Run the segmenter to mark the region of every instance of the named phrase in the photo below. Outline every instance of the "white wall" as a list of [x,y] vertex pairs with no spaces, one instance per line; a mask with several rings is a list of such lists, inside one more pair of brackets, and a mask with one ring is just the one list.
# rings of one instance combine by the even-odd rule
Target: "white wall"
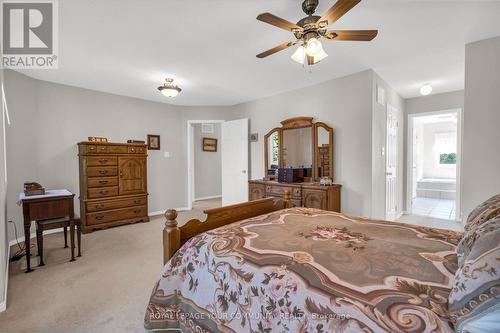
[[[198,108],[180,107],[109,94],[32,79],[16,72],[7,69],[6,73],[6,91],[13,125],[7,130],[8,146],[8,168],[15,171],[9,174],[9,181],[7,193],[7,210],[8,218],[16,222],[19,234],[23,232],[21,207],[16,204],[18,194],[22,191],[24,182],[29,180],[38,181],[47,188],[67,188],[77,194],[79,193],[78,172],[77,142],[86,140],[88,136],[105,136],[112,142],[124,142],[128,139],[146,139],[146,134],[159,134],[161,138],[161,151],[148,151],[148,177],[149,207],[150,212],[158,212],[173,207],[185,207],[187,202],[186,125],[187,119],[192,119],[202,112],[213,119],[224,119],[228,113],[226,108]],[[12,228],[9,231],[9,240],[15,239]],[[170,159],[162,156],[165,151],[170,152]],[[75,201],[75,207],[79,208]]]
[[[7,125],[4,123],[5,117],[3,103],[3,95],[0,99],[0,178],[0,311],[5,310],[7,292],[6,288],[8,259],[7,221],[6,218],[6,191],[7,185],[6,181],[5,154],[4,145],[5,141],[4,132],[4,127]],[[0,86],[3,85],[4,79],[4,70],[0,68]]]
[[462,173],[463,177],[462,188],[463,208],[464,218],[478,204],[493,195],[500,193],[500,59],[500,37],[475,42],[466,45],[465,60],[465,102],[463,136],[463,166]]
[[264,176],[264,135],[273,128],[280,126],[280,121],[289,118],[299,116],[313,116],[315,120],[324,122],[334,129],[334,181],[342,185],[342,211],[347,213],[370,216],[371,212],[371,180],[372,92],[372,81],[373,71],[368,70],[345,77],[333,80],[320,84],[235,106],[235,111],[240,118],[250,118],[250,133],[259,133],[259,141],[250,144],[250,179],[257,179]]
[[[211,197],[216,196],[220,196],[222,192],[221,158],[220,139],[220,131],[221,127],[220,123],[214,123],[214,133],[209,134],[202,133],[201,128],[201,124],[194,124],[193,129],[194,161],[195,199]],[[218,140],[217,152],[207,152],[202,150],[203,144],[203,137],[214,138]]]

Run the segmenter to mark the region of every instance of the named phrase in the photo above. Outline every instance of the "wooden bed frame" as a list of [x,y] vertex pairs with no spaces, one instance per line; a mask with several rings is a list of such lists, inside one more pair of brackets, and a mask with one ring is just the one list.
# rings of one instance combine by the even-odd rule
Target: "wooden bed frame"
[[165,216],[167,220],[163,232],[163,264],[165,264],[187,240],[203,232],[245,219],[291,207],[291,192],[286,189],[283,199],[279,198],[267,198],[224,207],[205,210],[204,213],[208,216],[204,222],[194,218],[181,227],[178,227],[178,223],[176,219],[178,215],[176,209],[170,209],[166,211]]

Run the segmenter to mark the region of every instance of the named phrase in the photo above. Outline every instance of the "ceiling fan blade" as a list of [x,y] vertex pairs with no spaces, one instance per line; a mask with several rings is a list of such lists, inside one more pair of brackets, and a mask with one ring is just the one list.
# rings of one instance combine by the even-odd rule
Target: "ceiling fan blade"
[[284,43],[266,51],[261,53],[257,55],[257,58],[264,58],[275,53],[283,50],[287,48],[296,44],[297,44],[298,40],[294,40],[296,41],[292,41],[285,43]]
[[291,32],[298,31],[302,31],[303,29],[295,24],[269,13],[264,13],[257,16],[257,20],[267,23],[280,28]]
[[374,39],[378,34],[378,30],[333,30],[325,33],[325,38],[332,40],[353,41],[370,41]]
[[333,24],[335,22],[355,6],[362,0],[338,0],[318,21],[318,23],[325,22],[324,26]]

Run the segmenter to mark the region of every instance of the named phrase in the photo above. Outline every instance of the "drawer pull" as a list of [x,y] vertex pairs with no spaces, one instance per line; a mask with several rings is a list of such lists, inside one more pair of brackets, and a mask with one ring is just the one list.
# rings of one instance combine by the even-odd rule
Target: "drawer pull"
[[107,195],[108,193],[108,191],[107,190],[103,190],[99,192],[101,195]]
[[104,217],[104,215],[102,214],[98,215],[96,215],[95,218],[97,220],[102,220]]
[[99,163],[104,164],[106,164],[108,161],[108,159],[101,159],[100,158]]
[[102,180],[98,182],[101,184],[106,184],[109,182],[106,180]]
[[101,170],[98,172],[102,175],[104,175],[108,173],[108,171],[106,170]]
[[95,207],[96,209],[100,209],[104,207],[104,205],[102,204],[96,204]]
[[134,214],[138,214],[142,211],[140,209],[136,209],[132,212],[136,213]]
[[135,152],[135,148],[131,148],[131,152]]
[[134,200],[134,204],[139,204],[142,202],[139,200]]
[[94,147],[89,147],[89,150],[92,151],[96,150],[96,148]]

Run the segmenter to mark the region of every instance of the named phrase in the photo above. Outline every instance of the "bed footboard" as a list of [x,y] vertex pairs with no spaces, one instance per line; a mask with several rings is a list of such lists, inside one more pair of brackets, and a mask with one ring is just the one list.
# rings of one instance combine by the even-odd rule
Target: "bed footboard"
[[166,219],[165,226],[163,230],[163,264],[165,264],[186,241],[195,236],[203,232],[245,219],[291,207],[291,195],[290,191],[286,191],[283,199],[279,198],[267,198],[219,208],[209,209],[203,212],[208,216],[204,222],[194,218],[181,227],[178,227],[177,217],[178,215],[176,209],[168,209],[165,214]]

